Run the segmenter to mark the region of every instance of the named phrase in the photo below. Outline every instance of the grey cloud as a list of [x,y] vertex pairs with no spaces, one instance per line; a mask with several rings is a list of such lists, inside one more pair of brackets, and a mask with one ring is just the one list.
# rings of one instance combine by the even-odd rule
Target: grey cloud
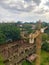
[[40,14],[44,14],[44,11],[42,10],[41,11],[37,11],[33,13]]
[[48,8],[47,10],[44,10],[43,8],[39,10],[34,12],[35,13],[40,15],[41,14],[45,14],[43,13],[49,12]]
[[48,1],[45,5],[49,6],[49,2]]
[[25,0],[23,1],[30,2],[34,0],[32,0]]
[[19,13],[14,9],[16,8],[12,8],[8,5],[3,3],[0,3],[0,6],[5,9],[11,12],[12,13],[17,13],[15,12]]
[[41,1],[42,0],[32,0],[38,5],[39,5]]
[[[28,7],[24,8],[23,5],[24,7],[23,3],[19,2],[15,3],[16,4],[15,7],[10,7],[10,5],[3,2],[3,1],[4,0],[0,1],[0,6],[1,6],[5,9],[10,11],[11,12],[15,12],[13,13],[20,12],[28,12],[32,11],[35,7],[36,6],[30,5],[28,3]],[[19,7],[20,7],[20,8],[19,9]]]
[[26,8],[23,8],[22,11],[30,12],[31,11],[35,8],[35,7],[31,5]]

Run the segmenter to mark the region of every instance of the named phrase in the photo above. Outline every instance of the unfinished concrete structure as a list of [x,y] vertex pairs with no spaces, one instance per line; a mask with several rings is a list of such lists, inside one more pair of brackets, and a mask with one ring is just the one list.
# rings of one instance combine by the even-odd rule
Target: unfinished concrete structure
[[26,58],[27,57],[31,54],[35,53],[35,45],[36,44],[32,45],[25,43],[21,43],[21,40],[20,42],[16,42],[8,44],[2,45],[0,47],[0,52],[4,59],[4,61],[5,65],[17,65],[21,60]]
[[[39,49],[41,49],[41,41],[40,36],[41,38],[40,34],[44,32],[44,30],[48,27],[44,28],[43,28],[39,30],[38,30],[33,34],[31,33],[28,38],[29,38],[29,43],[26,43],[22,40],[21,40],[17,42],[17,41],[12,43],[1,45],[0,46],[0,53],[3,57],[4,59],[3,63],[4,61],[5,65],[20,65],[18,64],[22,61],[21,60],[25,59],[31,55],[35,53],[38,55],[39,55],[39,56],[36,61],[37,63],[39,59],[40,60],[40,53]],[[34,39],[36,38],[36,43],[34,43]],[[25,40],[26,37],[23,36]],[[39,65],[40,65],[40,61],[39,63]],[[29,44],[30,43],[32,44]],[[32,59],[31,58],[31,60],[32,60]],[[37,64],[36,63],[36,65],[37,65]]]

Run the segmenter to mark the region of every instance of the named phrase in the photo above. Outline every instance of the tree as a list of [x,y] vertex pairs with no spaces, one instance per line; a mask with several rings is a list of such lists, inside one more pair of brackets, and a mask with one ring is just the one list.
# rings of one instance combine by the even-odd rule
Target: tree
[[49,34],[45,33],[43,34],[42,35],[42,41],[45,41],[49,39],[48,35]]
[[49,52],[49,43],[48,42],[44,42],[42,46],[42,49],[48,52]]
[[7,24],[3,23],[5,24],[0,24],[0,44],[7,42],[5,41],[9,42],[6,40],[10,40],[10,39],[14,41],[17,40],[21,39],[20,38],[20,29],[15,25],[13,24],[15,23],[5,23]]
[[1,44],[5,43],[6,37],[3,33],[0,33],[0,44]]

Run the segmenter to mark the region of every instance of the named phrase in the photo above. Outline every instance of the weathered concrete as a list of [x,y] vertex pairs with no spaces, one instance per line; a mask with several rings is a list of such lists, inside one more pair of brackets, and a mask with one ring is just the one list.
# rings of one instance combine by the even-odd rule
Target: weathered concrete
[[[3,47],[4,47],[0,52],[2,55],[3,56],[5,65],[16,65],[20,62],[21,65],[21,60],[24,59],[34,53],[35,49],[35,44],[31,44],[33,45],[26,43],[20,43],[14,42],[16,43],[12,43],[10,44],[12,45],[8,44],[4,46]],[[0,47],[1,49],[2,47],[2,46]],[[19,46],[19,44],[20,44],[20,45]]]

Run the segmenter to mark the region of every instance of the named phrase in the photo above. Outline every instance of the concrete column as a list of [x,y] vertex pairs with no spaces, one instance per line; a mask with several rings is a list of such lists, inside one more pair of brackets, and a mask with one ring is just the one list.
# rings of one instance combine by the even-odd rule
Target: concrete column
[[40,58],[41,54],[41,33],[36,39],[36,53],[37,57],[36,60],[36,65],[40,65],[41,63],[41,56]]

